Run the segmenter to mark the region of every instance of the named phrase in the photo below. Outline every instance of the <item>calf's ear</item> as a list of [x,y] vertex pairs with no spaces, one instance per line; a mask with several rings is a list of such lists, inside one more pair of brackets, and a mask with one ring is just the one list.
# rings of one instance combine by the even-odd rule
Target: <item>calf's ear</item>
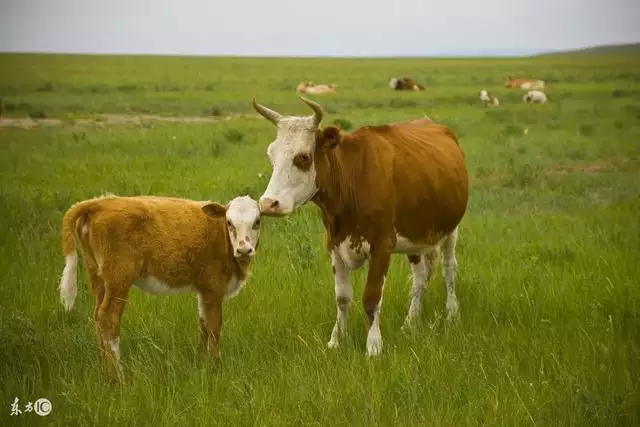
[[204,213],[211,217],[216,218],[227,216],[226,215],[227,206],[215,202],[211,202],[201,207]]
[[318,140],[317,144],[318,148],[323,149],[332,149],[336,147],[340,143],[341,137],[340,129],[335,126],[328,126],[318,132]]

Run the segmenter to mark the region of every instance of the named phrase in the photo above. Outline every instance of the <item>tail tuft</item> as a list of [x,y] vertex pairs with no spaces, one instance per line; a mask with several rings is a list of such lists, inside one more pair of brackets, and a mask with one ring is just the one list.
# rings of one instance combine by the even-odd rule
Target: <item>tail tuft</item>
[[77,294],[77,268],[78,256],[75,251],[66,256],[66,263],[62,275],[59,288],[60,290],[60,299],[66,310],[69,311],[73,308]]

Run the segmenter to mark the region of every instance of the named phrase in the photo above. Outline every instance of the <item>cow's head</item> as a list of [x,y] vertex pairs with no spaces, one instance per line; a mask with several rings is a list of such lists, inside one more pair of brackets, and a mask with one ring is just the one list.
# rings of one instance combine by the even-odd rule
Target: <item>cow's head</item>
[[513,76],[509,75],[508,77],[507,75],[507,79],[504,85],[506,88],[510,88],[513,87],[514,83],[513,80]]
[[313,115],[305,117],[284,116],[253,101],[254,109],[277,127],[276,139],[268,146],[267,153],[273,168],[271,177],[267,188],[260,199],[260,208],[262,213],[266,215],[278,216],[290,214],[294,209],[310,200],[317,193],[315,161],[316,142],[318,137],[318,127],[324,114],[320,105],[303,97],[299,98],[313,110]]
[[260,210],[257,202],[248,196],[241,196],[233,199],[226,205],[222,205],[212,201],[201,208],[209,216],[216,218],[225,218],[227,230],[229,234],[234,256],[240,259],[251,259],[255,254],[259,244],[260,226]]

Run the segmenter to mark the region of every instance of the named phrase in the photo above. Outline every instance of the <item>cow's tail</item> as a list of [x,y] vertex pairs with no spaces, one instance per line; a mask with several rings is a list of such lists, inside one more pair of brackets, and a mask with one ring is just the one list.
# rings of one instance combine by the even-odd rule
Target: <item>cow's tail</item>
[[77,294],[77,273],[78,255],[76,238],[81,231],[87,224],[87,215],[98,207],[97,201],[102,198],[97,198],[76,203],[65,214],[62,221],[62,247],[65,258],[65,264],[59,286],[61,302],[68,312],[73,308]]

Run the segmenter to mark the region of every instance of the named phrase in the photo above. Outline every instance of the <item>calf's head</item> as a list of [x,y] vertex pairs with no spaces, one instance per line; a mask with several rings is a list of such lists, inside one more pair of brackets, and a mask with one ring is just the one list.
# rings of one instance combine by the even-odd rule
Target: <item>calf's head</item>
[[213,202],[203,206],[202,210],[208,215],[215,218],[225,217],[226,221],[226,225],[227,229],[233,249],[233,253],[236,258],[252,258],[255,254],[259,243],[260,225],[260,211],[258,203],[248,196],[241,196],[233,199],[227,205],[223,205]]
[[313,115],[305,117],[298,117],[284,116],[253,101],[254,109],[277,127],[276,139],[268,146],[267,153],[272,165],[272,174],[268,185],[264,193],[260,198],[260,210],[264,215],[278,216],[290,214],[294,209],[310,200],[318,190],[316,183],[315,154],[318,135],[318,127],[324,114],[320,105],[303,97],[299,98],[313,110]]

